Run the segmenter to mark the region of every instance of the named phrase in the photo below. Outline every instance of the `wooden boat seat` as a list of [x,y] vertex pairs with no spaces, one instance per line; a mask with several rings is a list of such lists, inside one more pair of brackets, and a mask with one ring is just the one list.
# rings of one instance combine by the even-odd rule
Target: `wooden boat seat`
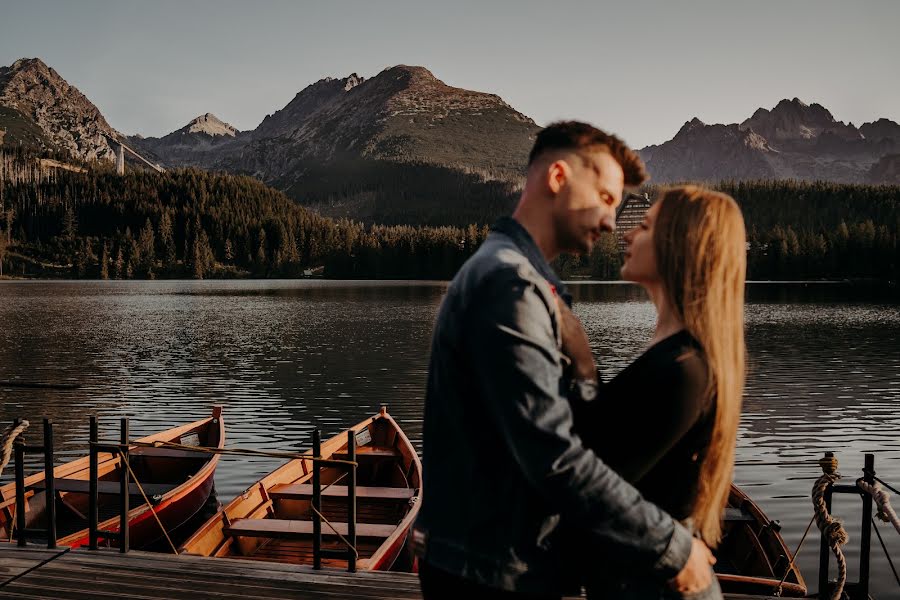
[[[370,499],[392,501],[407,501],[415,495],[415,490],[409,488],[356,486],[356,499]],[[309,484],[278,484],[268,490],[268,495],[274,499],[306,500],[311,498],[313,494],[313,486]],[[322,497],[338,497],[347,498],[350,489],[346,486],[333,485],[326,488],[322,486]]]
[[[62,478],[54,478],[54,484],[56,492],[89,493],[89,480]],[[181,484],[168,484],[142,483],[141,484],[145,493],[150,497],[158,495],[162,495],[178,487]],[[110,481],[102,480],[98,482],[98,494],[118,495],[120,490],[120,483],[117,481]],[[136,483],[130,481],[129,486],[129,495],[141,495],[140,489]],[[45,489],[45,482],[41,481],[32,486],[35,489]]]
[[[375,446],[365,445],[356,448],[356,459],[359,461],[370,459],[402,460],[402,453],[395,448],[386,446]],[[333,458],[339,460],[349,460],[349,454],[345,451],[333,453]]]
[[743,508],[726,507],[724,519],[727,522],[755,522],[756,520],[753,515]]
[[[288,539],[305,538],[313,534],[313,522],[305,520],[261,519],[237,519],[223,529],[224,535]],[[388,538],[397,529],[396,525],[382,524],[356,523],[356,534],[358,538]],[[348,535],[348,524],[332,522],[331,525],[343,536]],[[335,537],[334,532],[329,525],[323,522],[321,528],[323,537]]]

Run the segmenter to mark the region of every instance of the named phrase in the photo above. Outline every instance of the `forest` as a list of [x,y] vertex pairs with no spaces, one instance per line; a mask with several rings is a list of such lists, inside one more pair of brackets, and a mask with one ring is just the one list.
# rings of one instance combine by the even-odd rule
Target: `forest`
[[[184,169],[159,173],[134,170],[121,177],[106,165],[80,165],[81,172],[48,167],[25,149],[0,151],[0,275],[23,277],[51,277],[104,279],[288,277],[449,279],[486,236],[490,222],[508,210],[495,206],[470,225],[378,225],[351,219],[322,216],[251,177]],[[759,182],[723,182],[714,187],[733,196],[742,207],[748,231],[748,278],[753,279],[858,279],[900,280],[900,187],[778,181]],[[563,256],[555,264],[563,277],[617,279],[621,263],[615,234],[605,234],[590,256]],[[439,214],[428,220],[440,222]]]

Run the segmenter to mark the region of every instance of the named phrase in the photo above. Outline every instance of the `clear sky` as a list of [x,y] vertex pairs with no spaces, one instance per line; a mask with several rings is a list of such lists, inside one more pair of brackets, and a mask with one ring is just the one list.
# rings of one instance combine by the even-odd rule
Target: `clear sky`
[[367,78],[394,64],[423,65],[449,85],[495,93],[542,125],[561,117],[586,120],[617,133],[635,147],[669,140],[684,122],[695,116],[708,123],[738,123],[759,107],[771,108],[783,97],[824,104],[838,119],[859,124],[884,116],[900,123],[900,1],[760,0],[739,2],[678,0],[607,2],[448,0],[443,2],[374,0],[343,1],[119,0],[0,0],[0,64],[8,65],[20,57],[40,57],[92,100],[115,128],[127,134],[164,135],[208,111],[242,130],[255,128],[265,115],[281,108],[303,87],[325,76],[342,77],[354,72]]

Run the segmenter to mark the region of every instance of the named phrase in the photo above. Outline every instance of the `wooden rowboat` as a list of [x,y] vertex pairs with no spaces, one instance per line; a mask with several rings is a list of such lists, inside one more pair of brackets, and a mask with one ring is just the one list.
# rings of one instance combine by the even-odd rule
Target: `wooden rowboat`
[[[180,547],[182,553],[219,557],[230,557],[298,564],[313,564],[312,481],[312,461],[299,458],[290,461],[251,486],[210,519]],[[421,483],[421,463],[412,445],[391,416],[384,410],[352,427],[356,443],[357,479],[356,495],[357,507],[356,531],[358,556],[357,570],[387,570],[399,562],[409,569],[408,556],[403,551],[407,534],[418,511]],[[322,465],[320,472],[322,495],[321,513],[341,535],[347,536],[348,486],[341,484],[347,469],[337,466]],[[347,459],[347,436],[345,432],[321,443],[322,458]],[[340,551],[347,547],[324,520],[321,525],[322,548]],[[331,557],[322,558],[323,566],[347,568],[347,559]]]
[[[219,456],[175,449],[134,446],[129,448],[129,464],[164,527],[170,531],[185,523],[204,506],[213,488],[213,479]],[[88,544],[89,460],[88,456],[54,467],[54,476],[58,545],[76,547]],[[119,531],[119,492],[121,469],[125,468],[119,457],[108,453],[98,455],[99,530]],[[141,438],[137,442],[171,442],[224,448],[225,433],[221,407],[215,407],[211,417]],[[141,548],[163,537],[163,532],[133,479],[129,485],[129,543],[131,547]],[[26,528],[45,528],[45,511],[47,504],[44,471],[26,477]],[[15,525],[15,482],[0,487],[0,540],[11,541],[17,538],[9,532]]]
[[804,597],[808,591],[805,582],[796,565],[791,565],[791,554],[779,533],[780,525],[766,516],[758,505],[753,502],[741,489],[732,484],[725,516],[723,539],[715,553],[717,558],[715,568],[723,593],[775,596],[779,586],[783,597]]

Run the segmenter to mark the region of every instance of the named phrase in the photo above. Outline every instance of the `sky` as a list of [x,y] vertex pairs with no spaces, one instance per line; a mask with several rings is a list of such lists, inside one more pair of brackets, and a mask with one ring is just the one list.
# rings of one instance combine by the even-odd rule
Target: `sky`
[[821,103],[839,120],[860,124],[883,117],[900,122],[900,2],[893,0],[850,2],[795,0],[716,1],[674,0],[616,2],[449,0],[443,2],[378,0],[352,1],[203,0],[103,1],[0,0],[0,66],[24,57],[39,57],[96,104],[113,127],[124,133],[158,137],[179,128],[198,115],[211,112],[241,130],[254,129],[265,116],[283,107],[304,87],[324,77],[371,76],[395,64],[423,65],[448,85],[498,94],[509,104],[541,125],[563,118],[583,119],[618,135],[635,148],[667,141],[693,116],[707,123],[735,123],[749,117],[758,107],[771,108],[783,97]]

